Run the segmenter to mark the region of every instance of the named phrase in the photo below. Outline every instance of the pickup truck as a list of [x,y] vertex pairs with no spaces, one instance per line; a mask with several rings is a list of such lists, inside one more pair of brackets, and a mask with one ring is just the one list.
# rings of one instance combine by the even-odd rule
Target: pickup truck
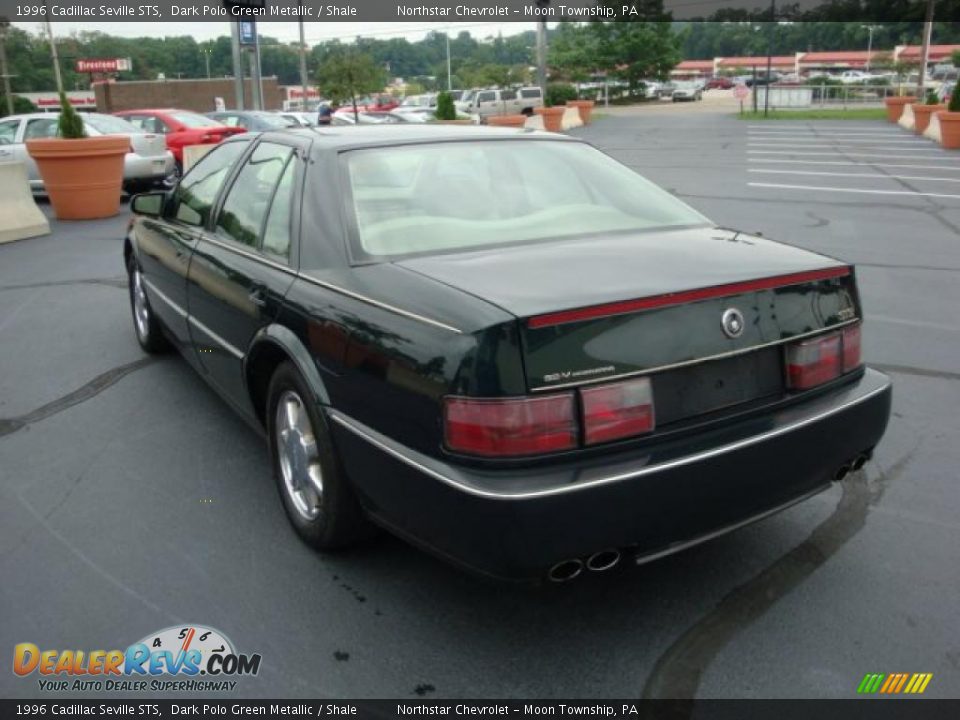
[[525,87],[517,89],[487,89],[466,91],[461,100],[455,103],[458,111],[474,115],[478,115],[482,118],[493,116],[516,114],[532,115],[535,108],[543,106],[543,99],[540,87]]

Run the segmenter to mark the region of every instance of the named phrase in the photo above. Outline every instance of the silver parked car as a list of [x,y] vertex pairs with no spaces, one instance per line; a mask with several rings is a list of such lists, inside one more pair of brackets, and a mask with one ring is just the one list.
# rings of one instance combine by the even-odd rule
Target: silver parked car
[[[164,135],[145,133],[127,121],[114,116],[96,113],[80,113],[88,136],[125,135],[130,138],[130,151],[126,154],[124,162],[124,189],[130,193],[138,192],[170,179],[175,173],[174,155],[167,149]],[[59,113],[35,113],[10,116],[0,119],[0,161],[19,161],[25,163],[32,191],[42,193],[44,189],[36,164],[26,151],[26,140],[56,137],[58,132]]]

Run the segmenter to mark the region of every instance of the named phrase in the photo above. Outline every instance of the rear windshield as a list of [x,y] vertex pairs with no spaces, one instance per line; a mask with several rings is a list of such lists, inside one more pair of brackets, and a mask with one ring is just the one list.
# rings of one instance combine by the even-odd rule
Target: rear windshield
[[218,127],[222,124],[217,121],[212,119],[198,114],[187,112],[178,111],[169,113],[169,116],[173,118],[178,122],[189,128]]
[[344,154],[348,204],[357,224],[352,255],[359,261],[380,261],[399,257],[610,232],[635,231],[708,224],[706,218],[676,198],[587,144],[563,141],[515,140],[426,144],[355,150]]
[[128,121],[118,117],[98,114],[86,114],[82,116],[85,124],[97,131],[103,134],[143,134],[142,130],[138,128]]

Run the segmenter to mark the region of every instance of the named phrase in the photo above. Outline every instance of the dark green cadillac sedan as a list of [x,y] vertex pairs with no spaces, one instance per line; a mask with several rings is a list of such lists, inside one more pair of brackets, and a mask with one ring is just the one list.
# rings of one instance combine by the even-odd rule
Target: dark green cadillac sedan
[[239,135],[216,146],[170,192],[138,195],[124,250],[136,336],[149,353],[173,344],[232,406],[266,434],[281,500],[298,535],[320,550],[348,546],[377,525],[450,560],[494,577],[559,581],[663,556],[757,520],[821,491],[867,461],[885,431],[890,409],[890,382],[861,362],[861,309],[853,267],[830,258],[721,227],[584,142],[550,133],[437,125],[310,129]]

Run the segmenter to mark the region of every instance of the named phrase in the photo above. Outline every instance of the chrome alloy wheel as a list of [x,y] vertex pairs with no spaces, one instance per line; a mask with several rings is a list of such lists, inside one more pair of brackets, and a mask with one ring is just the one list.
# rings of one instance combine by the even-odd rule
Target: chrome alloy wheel
[[141,341],[146,342],[149,336],[149,332],[150,312],[143,285],[142,275],[139,269],[134,269],[133,274],[133,311],[135,324],[137,333]]
[[300,516],[306,520],[314,520],[319,513],[323,495],[323,480],[318,449],[314,432],[305,404],[296,392],[286,389],[280,397],[276,407],[275,430],[279,464],[286,492]]

